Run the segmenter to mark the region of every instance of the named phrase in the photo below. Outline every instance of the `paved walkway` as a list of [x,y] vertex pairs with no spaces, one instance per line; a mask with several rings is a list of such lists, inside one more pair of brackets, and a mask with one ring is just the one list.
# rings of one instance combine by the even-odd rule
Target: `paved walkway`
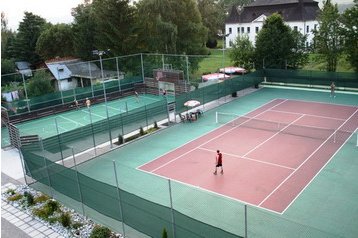
[[[3,218],[18,228],[30,237],[43,238],[41,237],[56,238],[64,237],[55,231],[49,227],[48,227],[38,220],[33,218],[32,216],[28,214],[16,207],[10,204],[2,197],[1,216]],[[1,187],[2,192],[8,189],[12,188],[13,189],[17,187],[13,184],[9,183]],[[2,234],[2,237],[14,237],[10,234]]]

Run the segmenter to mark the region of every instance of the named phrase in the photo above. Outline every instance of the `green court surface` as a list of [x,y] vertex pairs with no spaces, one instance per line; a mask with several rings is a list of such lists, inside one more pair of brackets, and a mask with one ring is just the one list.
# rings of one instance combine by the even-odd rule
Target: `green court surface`
[[[331,99],[328,92],[307,90],[271,88],[264,88],[246,96],[240,97],[229,103],[208,111],[196,123],[182,123],[168,128],[146,138],[136,141],[86,162],[78,166],[79,172],[92,178],[115,186],[116,184],[113,166],[115,160],[118,173],[119,187],[129,192],[156,203],[169,206],[170,200],[168,183],[166,179],[135,169],[140,166],[218,127],[215,121],[215,111],[233,113],[243,115],[276,98],[280,98],[358,106],[358,95],[338,93],[336,98]],[[358,208],[357,204],[358,198],[358,155],[357,138],[351,137],[349,141],[344,145],[282,215],[254,207],[248,206],[247,216],[248,220],[248,237],[358,237]],[[240,236],[244,236],[244,205],[238,201],[192,187],[176,182],[171,182],[171,189],[174,209],[188,216]],[[83,111],[76,120],[80,117],[84,121],[87,116]],[[64,123],[70,124],[68,120],[62,119]],[[111,113],[115,113],[114,109]]]
[[[71,111],[66,112],[49,116],[26,122],[20,123],[16,125],[20,132],[20,135],[38,135],[43,139],[72,130],[90,124],[107,118],[107,108],[109,117],[127,112],[137,108],[144,107],[149,104],[158,101],[163,100],[163,96],[147,95],[139,95],[139,101],[133,96],[131,96],[107,102],[107,106],[104,102],[93,105],[89,109],[83,106],[78,109],[73,108]],[[6,135],[4,132],[4,138],[1,140],[6,141]],[[169,100],[173,100],[172,98],[168,99]]]

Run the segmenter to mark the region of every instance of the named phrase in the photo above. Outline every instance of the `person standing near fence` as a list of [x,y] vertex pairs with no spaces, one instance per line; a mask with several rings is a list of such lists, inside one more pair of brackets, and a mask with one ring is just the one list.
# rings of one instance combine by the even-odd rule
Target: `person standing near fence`
[[77,100],[75,98],[74,103],[74,105],[76,109],[79,109],[79,104]]
[[134,91],[136,102],[139,103],[139,95],[137,91]]
[[334,97],[335,98],[336,97],[335,92],[335,87],[336,87],[334,83],[335,82],[331,82],[330,88],[331,94],[330,92],[330,97]]
[[219,149],[218,151],[217,149],[216,161],[215,165],[216,164],[214,173],[212,174],[216,175],[217,173],[217,168],[220,167],[221,167],[221,173],[222,175],[224,173],[223,169],[223,165],[222,154]]
[[87,97],[85,102],[88,109],[91,105],[91,102]]

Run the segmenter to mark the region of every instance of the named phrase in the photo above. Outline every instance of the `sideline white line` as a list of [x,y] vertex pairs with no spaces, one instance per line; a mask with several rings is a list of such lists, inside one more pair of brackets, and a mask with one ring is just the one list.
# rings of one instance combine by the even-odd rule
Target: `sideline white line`
[[90,115],[92,115],[103,118],[103,119],[107,118],[100,115],[94,113],[92,112],[90,113],[86,110],[84,109],[80,110]]
[[303,115],[313,117],[328,119],[340,121],[345,121],[345,119],[336,118],[330,117],[321,116],[310,114],[305,114],[293,112],[290,112],[278,110],[272,110],[270,111],[284,113],[288,114],[292,114]]
[[65,117],[61,115],[57,116],[60,117],[68,121],[72,122],[76,124],[76,126],[79,125],[83,126],[85,125],[81,123],[73,120]]
[[312,157],[329,139],[333,136],[335,132],[339,130],[347,121],[351,119],[358,110],[358,108],[345,122],[324,141],[321,145],[308,156],[306,160],[305,160],[284,180],[264,199],[258,206],[260,206],[275,192],[290,178]]
[[[216,136],[205,142],[200,145],[199,145],[194,148],[175,158],[170,161],[167,162],[153,170],[151,171],[153,172],[175,161],[193,151],[214,140],[235,129],[239,127],[240,127],[240,125],[245,123],[251,120],[251,119],[248,120],[243,122],[234,127]],[[270,109],[275,107],[285,102],[286,101],[283,101],[262,112],[253,117],[252,118],[252,119],[264,113]]]
[[[120,109],[116,108],[113,108],[115,107],[109,106],[107,104],[107,108],[109,108],[113,110],[118,111],[121,113],[121,112],[125,112],[127,111],[123,111],[123,110],[119,108]],[[101,105],[101,106],[106,107],[105,105]]]
[[[289,167],[282,165],[269,162],[259,160],[250,158],[249,157],[237,155],[229,153],[224,153],[222,154],[227,155],[241,159],[249,160],[252,161],[269,165],[277,167],[279,167],[291,170],[295,170],[295,168]],[[209,151],[214,153],[217,151],[215,150],[208,149],[206,148],[201,147],[197,149]]]
[[[309,103],[314,103],[327,105],[334,106],[341,106],[353,108],[357,108],[357,106],[355,105],[349,105],[341,104],[333,103],[335,104],[330,103],[315,101],[308,101],[297,99],[287,99],[290,101],[295,101]],[[283,99],[281,98],[276,98],[279,99]]]

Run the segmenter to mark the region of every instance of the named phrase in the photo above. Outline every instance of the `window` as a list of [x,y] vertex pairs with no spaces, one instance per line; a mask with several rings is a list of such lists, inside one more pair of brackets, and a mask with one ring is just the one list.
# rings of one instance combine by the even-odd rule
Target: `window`
[[232,28],[229,28],[229,32],[231,35],[232,31]]
[[72,82],[72,78],[68,78],[67,81],[68,82]]
[[247,33],[250,33],[250,27],[247,27]]
[[230,39],[229,44],[229,46],[232,47],[233,45],[233,43]]
[[317,24],[314,24],[314,30],[317,30]]
[[309,25],[307,25],[306,28],[306,33],[309,33]]
[[297,31],[298,31],[298,27],[296,26],[294,26],[294,30]]
[[240,27],[237,27],[237,33],[240,34]]
[[259,31],[259,27],[255,27],[255,32],[258,33]]
[[241,33],[244,33],[244,27],[241,27]]

